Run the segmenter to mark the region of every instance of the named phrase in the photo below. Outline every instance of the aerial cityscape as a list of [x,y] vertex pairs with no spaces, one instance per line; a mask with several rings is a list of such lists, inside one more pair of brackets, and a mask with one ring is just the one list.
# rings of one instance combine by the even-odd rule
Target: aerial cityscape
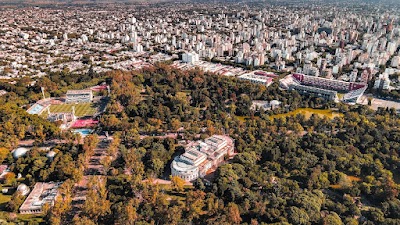
[[0,1],[0,224],[170,224],[325,225],[394,225],[400,223],[400,2],[388,0],[303,0],[249,0],[245,1],[177,0],[130,1],[88,0]]

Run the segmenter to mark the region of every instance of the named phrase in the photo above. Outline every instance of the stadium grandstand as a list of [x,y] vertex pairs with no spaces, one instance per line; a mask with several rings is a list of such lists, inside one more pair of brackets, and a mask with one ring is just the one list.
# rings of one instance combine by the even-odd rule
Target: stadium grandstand
[[316,97],[319,97],[324,98],[328,100],[338,102],[339,99],[338,98],[337,91],[328,90],[315,87],[300,85],[290,86],[290,90],[295,90],[297,91],[301,94],[310,94]]
[[363,88],[357,89],[353,91],[351,91],[347,93],[343,96],[342,101],[346,103],[357,103],[367,88],[367,86],[366,84]]
[[[337,102],[340,100],[341,101],[348,103],[357,103],[357,102],[367,88],[367,84],[362,83],[339,81],[341,80],[335,80],[295,73],[297,74],[291,74],[280,80],[280,86],[285,89],[298,91],[301,94],[308,94],[313,96],[320,97]],[[341,99],[338,96],[338,92],[345,93]]]
[[93,99],[93,95],[92,90],[68,90],[66,94],[66,103],[70,103],[85,102],[91,102]]

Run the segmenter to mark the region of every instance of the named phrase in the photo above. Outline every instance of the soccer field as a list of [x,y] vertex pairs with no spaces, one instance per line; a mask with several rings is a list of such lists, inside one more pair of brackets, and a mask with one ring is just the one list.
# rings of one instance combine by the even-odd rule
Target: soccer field
[[[97,111],[97,107],[92,103],[79,103],[75,104],[71,104],[51,105],[50,107],[50,111],[51,113],[72,112],[72,106],[75,106],[75,116],[79,117],[88,116],[93,116]],[[47,117],[47,110],[45,110],[42,114],[42,116]]]

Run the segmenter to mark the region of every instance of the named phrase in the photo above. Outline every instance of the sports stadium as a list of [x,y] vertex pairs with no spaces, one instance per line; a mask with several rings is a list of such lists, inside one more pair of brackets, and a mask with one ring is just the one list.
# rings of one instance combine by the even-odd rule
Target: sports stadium
[[[349,82],[318,77],[295,73],[287,76],[280,80],[280,87],[289,90],[296,90],[301,94],[305,94],[317,97],[325,98],[325,99],[337,102],[341,101],[346,103],[350,103],[354,104],[358,102],[368,86],[365,83]],[[338,93],[342,93],[342,96],[339,100]]]
[[95,87],[97,88],[85,90],[69,90],[64,98],[45,98],[40,100],[30,107],[27,111],[30,114],[36,114],[53,122],[61,122],[60,128],[64,129],[73,128],[88,128],[96,126],[98,122],[95,118],[104,111],[107,102],[101,97],[94,98],[92,91],[99,91],[104,89]]

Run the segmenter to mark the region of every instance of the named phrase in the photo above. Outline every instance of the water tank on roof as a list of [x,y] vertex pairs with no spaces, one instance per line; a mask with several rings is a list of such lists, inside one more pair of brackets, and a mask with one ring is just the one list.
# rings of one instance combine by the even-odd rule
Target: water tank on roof
[[29,150],[29,149],[22,147],[15,149],[12,153],[12,154],[15,159],[19,159],[18,158],[25,155]]

